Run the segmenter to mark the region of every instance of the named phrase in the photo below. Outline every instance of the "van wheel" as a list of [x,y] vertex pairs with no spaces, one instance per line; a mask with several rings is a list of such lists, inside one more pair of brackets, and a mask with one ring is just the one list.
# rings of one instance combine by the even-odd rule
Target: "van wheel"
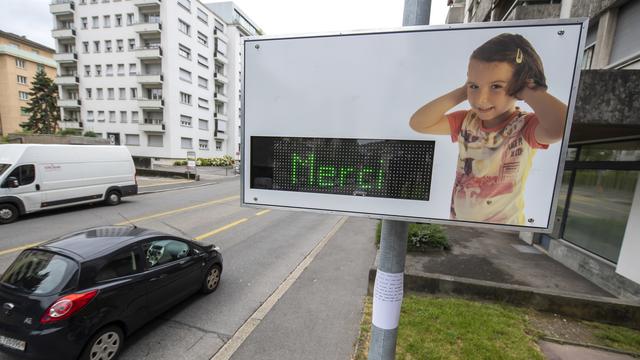
[[121,201],[121,196],[119,192],[115,191],[112,191],[108,192],[105,198],[105,203],[108,205],[118,205]]
[[14,205],[10,204],[0,204],[0,224],[5,224],[10,223],[16,220],[19,214],[18,210]]
[[80,358],[82,360],[116,360],[123,346],[124,336],[122,330],[117,326],[108,326],[95,333],[86,345],[85,349]]

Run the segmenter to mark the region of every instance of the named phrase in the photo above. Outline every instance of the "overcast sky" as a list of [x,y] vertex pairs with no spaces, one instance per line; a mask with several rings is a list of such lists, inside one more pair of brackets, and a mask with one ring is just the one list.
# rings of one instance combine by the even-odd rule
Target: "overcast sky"
[[[236,4],[268,35],[327,32],[401,27],[404,0],[235,0]],[[0,30],[18,34],[53,48],[55,43],[51,37],[53,18],[49,11],[50,0],[0,0]],[[443,24],[448,10],[445,0],[432,0],[431,24]],[[202,3],[214,2],[206,0]]]

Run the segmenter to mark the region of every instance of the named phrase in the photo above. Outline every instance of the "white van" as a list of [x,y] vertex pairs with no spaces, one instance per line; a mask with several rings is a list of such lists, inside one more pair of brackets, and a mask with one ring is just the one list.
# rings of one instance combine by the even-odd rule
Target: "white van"
[[116,146],[92,145],[1,144],[0,149],[0,224],[12,222],[20,215],[37,211],[99,201],[112,205],[120,203],[121,197],[137,194],[138,189],[135,174],[135,168],[131,155],[126,147]]

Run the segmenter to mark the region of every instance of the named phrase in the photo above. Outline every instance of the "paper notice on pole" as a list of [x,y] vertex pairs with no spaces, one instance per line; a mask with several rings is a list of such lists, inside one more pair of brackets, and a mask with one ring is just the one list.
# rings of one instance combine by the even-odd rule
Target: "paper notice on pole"
[[372,324],[381,329],[388,330],[397,328],[398,326],[403,295],[403,273],[388,273],[378,270],[376,275],[373,298],[373,305]]

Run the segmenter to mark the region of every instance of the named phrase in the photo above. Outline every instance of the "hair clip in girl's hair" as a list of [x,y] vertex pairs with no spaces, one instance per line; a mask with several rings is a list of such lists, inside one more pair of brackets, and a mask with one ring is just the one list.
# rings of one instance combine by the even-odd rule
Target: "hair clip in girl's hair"
[[519,64],[522,63],[523,59],[523,54],[519,47],[517,50],[515,61]]

